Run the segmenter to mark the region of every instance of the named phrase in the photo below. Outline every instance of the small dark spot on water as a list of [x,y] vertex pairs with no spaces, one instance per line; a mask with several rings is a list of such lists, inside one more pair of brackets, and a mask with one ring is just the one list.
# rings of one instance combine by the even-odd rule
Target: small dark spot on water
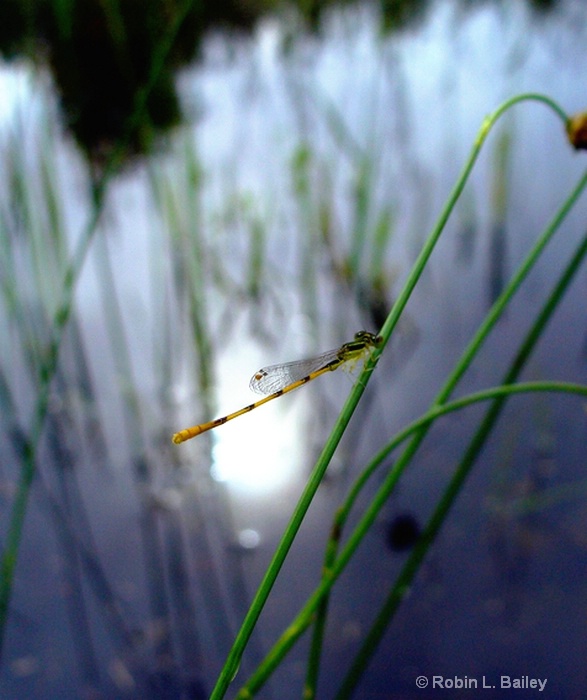
[[420,527],[416,518],[411,514],[407,513],[394,517],[388,524],[386,528],[386,542],[390,550],[397,552],[405,551],[412,548],[420,535]]

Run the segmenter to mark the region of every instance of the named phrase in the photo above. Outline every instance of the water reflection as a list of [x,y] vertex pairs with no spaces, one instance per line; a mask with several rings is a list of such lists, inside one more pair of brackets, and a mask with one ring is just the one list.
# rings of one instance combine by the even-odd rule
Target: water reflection
[[[246,381],[255,367],[340,344],[384,313],[443,200],[484,115],[507,93],[536,86],[553,93],[571,110],[582,106],[576,87],[585,69],[574,36],[546,23],[529,33],[525,17],[500,14],[487,6],[456,26],[453,5],[434,11],[420,33],[383,42],[369,12],[333,14],[321,43],[305,40],[284,60],[276,42],[237,48],[240,61],[196,67],[181,77],[186,100],[202,94],[207,108],[196,131],[188,125],[167,154],[115,182],[95,249],[76,290],[77,307],[64,342],[18,566],[0,681],[0,694],[7,697],[78,698],[82,688],[104,697],[199,697],[209,690],[313,461],[351,384],[346,377],[334,376],[218,430],[217,437],[180,452],[169,443],[170,434],[186,420],[215,416],[250,402]],[[411,698],[417,673],[548,674],[564,697],[582,692],[583,554],[584,422],[576,405],[557,399],[513,404],[462,497],[363,683],[364,698],[387,692]],[[316,582],[332,515],[359,470],[389,436],[426,407],[501,285],[567,192],[584,163],[568,155],[547,114],[529,105],[503,124],[510,147],[492,144],[410,307],[413,343],[398,343],[379,365],[367,397],[291,553],[238,677],[243,679]],[[16,107],[16,121],[2,131],[2,259],[2,518],[9,520],[39,386],[38,371],[57,306],[66,258],[90,209],[82,166],[49,121],[45,111]],[[323,672],[326,689],[351,661],[371,618],[395,579],[401,557],[387,553],[379,528],[352,564],[334,600]],[[407,547],[444,488],[478,415],[473,412],[440,422],[385,512],[384,524],[403,522],[409,537],[388,533],[394,548]],[[466,381],[463,390],[493,383],[501,375],[525,327],[584,228],[585,207],[569,218],[560,244],[534,273]],[[528,369],[528,375],[585,379],[583,299],[580,283],[569,295]],[[303,651],[282,666],[274,685],[275,697],[299,697]],[[489,192],[507,176],[507,203]],[[253,358],[241,338],[261,338]]]
[[[40,2],[32,2],[25,8],[16,3],[5,4],[0,9],[0,52],[10,59],[23,57],[46,64],[58,89],[61,118],[94,166],[104,165],[121,141],[125,141],[124,158],[150,153],[183,118],[175,83],[176,72],[195,59],[201,59],[205,40],[219,30],[232,33],[232,41],[251,35],[276,10],[273,2],[247,4],[231,3],[209,6],[188,2],[171,7],[159,2],[148,3],[143,13],[136,13],[128,3],[106,8],[96,1],[71,3],[66,13],[58,8],[48,9]],[[427,0],[379,0],[377,18],[384,32],[396,34],[418,27],[428,18],[435,4]],[[281,49],[286,56],[298,40],[298,34],[308,29],[323,30],[326,12],[333,3],[317,0],[313,2],[292,2],[301,21],[293,23],[298,31],[284,31]],[[560,4],[557,0],[528,0],[528,6],[539,14],[548,14]],[[469,10],[476,4],[460,0],[458,9]]]

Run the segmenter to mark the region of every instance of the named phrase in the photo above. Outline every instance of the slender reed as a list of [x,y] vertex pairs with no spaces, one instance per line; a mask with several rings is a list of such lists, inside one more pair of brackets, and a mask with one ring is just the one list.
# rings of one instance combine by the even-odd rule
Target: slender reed
[[178,9],[167,33],[162,39],[154,55],[149,77],[143,88],[137,93],[133,115],[128,124],[125,135],[114,149],[100,177],[94,182],[92,208],[87,222],[63,274],[61,298],[53,318],[48,345],[38,372],[39,389],[30,430],[23,445],[21,474],[10,517],[0,565],[0,655],[2,650],[14,575],[31,486],[36,472],[37,453],[48,410],[52,381],[57,369],[60,345],[71,314],[76,286],[100,220],[109,186],[123,159],[126,147],[146,110],[147,100],[164,66],[179,29],[194,0],[185,0]]
[[[483,447],[491,433],[511,391],[495,397],[484,418],[481,422],[451,480],[396,581],[347,674],[336,697],[340,700],[350,697],[376,648],[419,569],[420,565],[446,519]],[[502,381],[502,386],[511,388],[516,382],[530,355],[575,275],[587,255],[587,236],[585,236],[552,291],[523,342]],[[571,384],[571,393],[583,394],[586,388],[579,385]],[[568,391],[561,386],[560,391]]]
[[[502,114],[517,103],[526,100],[534,100],[548,104],[566,125],[567,118],[563,111],[547,97],[535,94],[524,94],[507,101],[485,120],[469,157],[432,232],[427,240],[410,273],[405,285],[382,328],[383,342],[368,361],[358,383],[353,389],[306,487],[267,573],[259,589],[219,679],[212,697],[219,698],[223,696],[230,681],[237,668],[244,648],[298,528],[329,461],[385,345],[394,329],[463,189],[489,131]],[[314,617],[318,605],[348,562],[362,538],[372,524],[377,513],[387,499],[389,493],[380,489],[340,556],[336,560],[332,569],[326,569],[322,582],[294,622],[285,632],[256,673],[241,690],[238,697],[250,697],[265,681],[271,671]],[[448,398],[454,386],[478,350],[487,332],[502,311],[498,308],[494,312],[469,348],[467,357],[459,363],[432,407],[440,407]],[[421,427],[400,459],[400,471],[408,464],[426,433],[427,427]],[[584,177],[563,208],[561,220],[575,202],[587,181]],[[510,291],[510,297],[521,283],[521,277]],[[561,222],[555,219],[552,234]],[[503,306],[507,303],[509,297],[503,300]],[[311,697],[311,687],[306,693]]]

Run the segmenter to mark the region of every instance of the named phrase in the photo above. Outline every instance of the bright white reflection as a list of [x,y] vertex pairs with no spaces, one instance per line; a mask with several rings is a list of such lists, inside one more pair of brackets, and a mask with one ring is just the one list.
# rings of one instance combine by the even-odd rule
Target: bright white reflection
[[246,528],[241,530],[238,534],[238,540],[239,544],[243,549],[250,550],[257,548],[260,543],[261,538],[259,533],[257,530],[250,528]]
[[[216,480],[225,482],[231,491],[260,495],[274,493],[289,485],[296,478],[296,471],[302,463],[304,452],[301,427],[305,424],[305,411],[309,410],[307,393],[302,390],[274,401],[223,425],[213,431],[212,466],[212,475]],[[220,382],[218,390],[221,406],[218,415],[238,409],[255,401],[259,396],[251,392],[248,387],[249,379],[258,368],[272,362],[266,357],[261,359],[256,346],[240,343],[238,349],[230,350],[221,359],[218,374]]]
[[11,123],[18,105],[30,100],[30,72],[24,62],[8,65],[0,60],[0,124]]
[[295,406],[280,407],[276,405],[264,406],[221,427],[216,430],[212,452],[212,475],[216,480],[226,482],[230,490],[252,493],[260,495],[281,490],[295,478],[296,468],[301,462],[303,452],[300,448],[300,426],[299,415],[302,408],[303,396],[289,397],[293,402],[302,398],[302,402]]

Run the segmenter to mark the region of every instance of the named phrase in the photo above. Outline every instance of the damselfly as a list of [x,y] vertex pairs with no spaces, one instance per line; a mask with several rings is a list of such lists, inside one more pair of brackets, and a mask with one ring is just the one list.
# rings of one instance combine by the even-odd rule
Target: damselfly
[[267,396],[235,412],[208,422],[179,431],[173,435],[172,440],[176,445],[181,443],[247,413],[264,404],[296,389],[328,371],[334,371],[344,364],[358,360],[370,352],[382,342],[382,338],[366,331],[356,333],[354,339],[335,350],[331,350],[313,358],[274,365],[261,369],[253,375],[250,381],[250,388],[257,393]]

